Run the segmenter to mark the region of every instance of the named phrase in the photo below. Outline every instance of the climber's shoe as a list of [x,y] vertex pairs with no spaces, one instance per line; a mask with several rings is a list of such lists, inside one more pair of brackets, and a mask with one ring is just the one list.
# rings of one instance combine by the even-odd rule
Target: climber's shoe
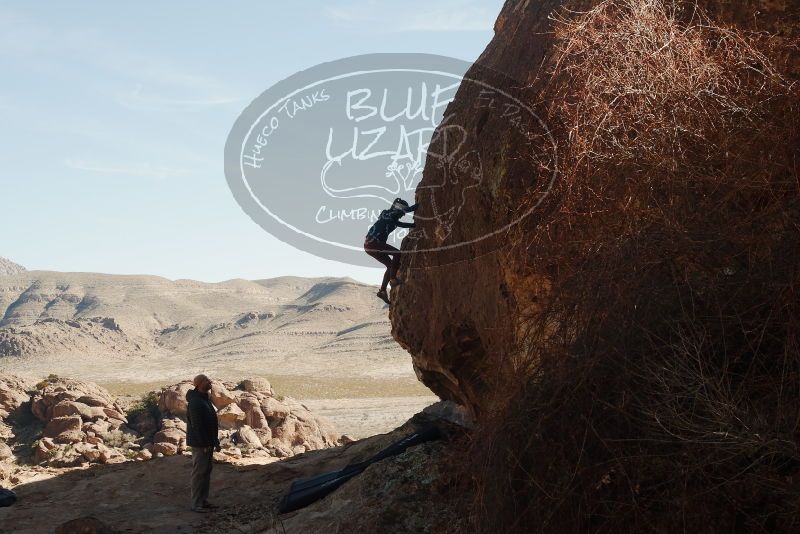
[[389,304],[390,303],[387,292],[384,290],[379,290],[376,295],[381,299],[387,304]]

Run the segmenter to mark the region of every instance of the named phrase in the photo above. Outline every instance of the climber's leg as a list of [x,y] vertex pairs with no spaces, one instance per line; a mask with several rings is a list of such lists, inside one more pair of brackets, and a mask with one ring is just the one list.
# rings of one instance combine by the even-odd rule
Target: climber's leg
[[397,276],[400,264],[400,254],[398,253],[392,256],[391,269],[390,280],[393,285],[397,285],[399,282]]
[[393,259],[391,255],[384,250],[397,250],[390,246],[380,242],[367,239],[365,242],[364,247],[367,254],[374,258],[386,267],[380,289],[377,296],[389,304],[387,289],[389,281],[392,276],[392,271]]

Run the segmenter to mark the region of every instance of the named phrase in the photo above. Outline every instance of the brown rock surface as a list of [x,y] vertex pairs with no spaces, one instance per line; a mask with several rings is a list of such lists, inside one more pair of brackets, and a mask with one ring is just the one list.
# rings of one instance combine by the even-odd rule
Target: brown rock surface
[[219,410],[235,402],[236,402],[236,395],[227,389],[225,385],[217,381],[212,383],[212,388],[209,395],[210,399],[216,408]]
[[185,441],[186,436],[184,432],[176,428],[166,428],[154,434],[153,443],[157,444],[162,443],[169,443],[178,446],[183,441]]
[[187,409],[186,393],[193,388],[192,383],[187,381],[170,387],[162,391],[159,401],[159,409],[163,412],[176,416],[185,417]]
[[164,456],[170,456],[178,454],[178,448],[176,444],[165,442],[158,442],[154,443],[153,450],[153,454],[161,454]]
[[267,397],[261,401],[261,407],[263,412],[270,422],[271,423],[276,420],[284,419],[289,414],[290,410],[287,406],[276,399],[272,397]]
[[0,373],[0,421],[12,418],[24,404],[31,399],[27,393],[29,386],[24,380],[14,376]]
[[65,432],[81,432],[82,421],[80,416],[74,415],[72,416],[54,417],[48,422],[43,432],[43,437],[54,438]]
[[262,447],[261,439],[259,437],[256,433],[250,426],[244,425],[237,431],[236,436],[236,442],[250,447],[254,447],[258,448]]
[[[469,133],[455,158],[477,153],[482,163],[482,178],[477,185],[451,179],[434,158],[428,158],[417,194],[416,227],[403,242],[404,251],[428,250],[432,252],[403,255],[400,277],[405,282],[392,290],[391,320],[394,338],[411,353],[418,377],[440,397],[458,402],[478,413],[485,398],[492,370],[511,360],[518,341],[518,312],[532,306],[535,288],[531,277],[523,274],[526,266],[507,259],[504,248],[508,243],[508,232],[460,247],[445,247],[478,239],[511,224],[519,215],[519,201],[530,187],[551,180],[551,170],[543,171],[517,155],[530,151],[523,136],[516,135],[499,114],[480,107],[482,88],[476,84],[463,84],[445,114],[447,125],[459,124]],[[553,17],[568,10],[578,12],[600,3],[596,0],[507,1],[496,22],[494,38],[466,77],[509,91],[524,101],[542,87],[537,77],[554,51]],[[778,35],[798,35],[799,2],[760,0],[725,2],[702,0],[696,3],[718,21],[754,30],[771,31]],[[460,207],[459,215],[448,227],[432,210],[437,206]],[[430,150],[441,148],[434,139]],[[527,86],[523,93],[515,89]]]
[[[87,437],[85,433],[79,430],[67,430],[60,433],[53,437],[54,441],[59,444],[76,444],[84,441]],[[56,420],[54,418],[51,422]]]
[[53,407],[51,412],[53,417],[59,417],[63,416],[76,415],[80,416],[83,421],[91,421],[102,418],[106,415],[104,411],[101,407],[95,407],[87,405],[81,402],[76,401],[62,400]]
[[35,416],[44,422],[53,417],[53,408],[62,401],[73,401],[89,407],[116,409],[115,401],[106,390],[92,383],[65,378],[51,377],[42,382],[38,390],[32,397],[32,410]]
[[275,394],[269,381],[261,377],[249,378],[242,381],[241,386],[244,391],[251,393],[260,393],[271,396]]
[[245,421],[245,412],[235,404],[231,404],[218,411],[219,428],[224,429],[234,429],[239,427]]
[[268,428],[269,426],[267,419],[261,408],[261,404],[258,398],[254,396],[242,396],[237,404],[245,414],[244,424],[248,425],[253,428]]

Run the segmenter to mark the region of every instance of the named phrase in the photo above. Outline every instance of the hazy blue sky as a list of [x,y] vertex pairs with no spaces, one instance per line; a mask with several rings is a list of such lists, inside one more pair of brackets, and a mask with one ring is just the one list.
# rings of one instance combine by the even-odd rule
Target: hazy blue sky
[[0,121],[0,226],[0,254],[33,269],[148,274],[213,281],[238,277],[255,278],[292,274],[306,276],[334,275],[378,282],[380,272],[319,259],[273,239],[243,213],[228,190],[223,173],[223,148],[229,129],[242,109],[267,87],[299,70],[340,57],[377,52],[428,52],[474,61],[492,37],[492,27],[503,0],[306,1],[164,2],[50,2],[0,2]]

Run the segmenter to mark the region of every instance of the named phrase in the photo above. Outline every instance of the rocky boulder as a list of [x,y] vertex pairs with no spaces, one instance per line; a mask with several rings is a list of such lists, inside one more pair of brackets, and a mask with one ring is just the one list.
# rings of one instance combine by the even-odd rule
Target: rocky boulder
[[186,430],[187,426],[185,422],[178,418],[167,418],[162,420],[161,429],[154,434],[152,441],[153,454],[159,453],[165,456],[169,456],[177,454],[186,449]]
[[261,404],[259,398],[254,395],[243,395],[239,400],[238,405],[245,415],[244,424],[254,428],[269,428],[269,424],[267,418],[261,408]]
[[[220,431],[219,437],[222,445],[228,452],[221,457],[236,457],[253,453],[265,454],[264,447],[269,454],[285,457],[304,452],[338,445],[340,436],[329,421],[315,416],[302,404],[290,398],[276,397],[269,381],[263,378],[247,378],[237,385],[214,380],[209,398],[217,409],[217,415]],[[193,386],[187,381],[167,387],[159,394],[159,407],[164,418],[152,441],[154,454],[166,456],[180,453],[186,448],[185,437],[186,426],[185,415],[187,409],[185,394]]]
[[112,463],[124,461],[129,450],[133,447],[140,434],[128,427],[124,410],[106,390],[92,383],[52,376],[37,384],[32,396],[31,407],[32,414],[46,424],[41,438],[34,448],[34,456],[37,462],[58,467],[67,467],[87,462]]
[[261,448],[262,444],[261,440],[254,430],[250,426],[244,425],[235,433],[235,441],[240,444],[250,447]]
[[241,389],[249,393],[260,393],[269,396],[273,396],[274,392],[269,381],[262,377],[258,377],[254,378],[248,378],[242,381],[240,385]]
[[80,416],[83,421],[93,421],[107,417],[103,407],[90,406],[81,402],[75,401],[63,400],[56,404],[52,409],[52,417],[58,417],[74,415]]
[[[461,403],[474,414],[484,408],[493,371],[514,360],[514,351],[526,343],[522,319],[536,312],[542,300],[543,282],[561,269],[558,264],[549,265],[543,272],[531,273],[530,259],[523,254],[513,258],[508,251],[513,231],[524,232],[519,225],[539,219],[520,220],[532,207],[520,203],[532,188],[542,187],[542,198],[554,179],[553,170],[574,147],[566,133],[557,154],[553,143],[531,146],[533,135],[550,138],[548,127],[559,128],[558,117],[542,131],[532,113],[528,134],[487,106],[486,88],[498,88],[525,102],[548,100],[538,94],[551,80],[540,73],[552,71],[556,51],[562,46],[554,30],[555,21],[568,13],[583,12],[601,3],[597,0],[507,1],[495,24],[495,37],[465,77],[482,82],[462,84],[432,140],[429,153],[444,154],[445,128],[469,132],[448,159],[458,162],[477,161],[475,180],[462,179],[440,158],[428,157],[417,193],[416,225],[404,242],[400,273],[403,283],[392,289],[390,315],[393,337],[411,354],[417,376],[440,397]],[[670,4],[688,19],[704,11],[723,26],[764,33],[776,41],[797,38],[800,33],[798,3],[766,1],[728,2],[704,1]],[[790,61],[791,79],[797,79],[800,62],[796,53]],[[526,160],[522,155],[537,152],[537,159]],[[603,197],[608,205],[623,200]],[[513,92],[525,87],[523,95]],[[568,234],[564,242],[575,239]],[[552,109],[543,109],[543,117]]]
[[158,405],[160,411],[166,414],[181,417],[186,417],[187,409],[186,393],[194,387],[190,381],[185,381],[167,388],[162,391]]
[[17,416],[22,408],[30,401],[30,397],[27,392],[29,388],[28,384],[21,379],[12,375],[0,374],[0,420],[10,420]]
[[43,437],[51,438],[55,438],[60,435],[67,432],[81,432],[82,420],[80,416],[74,415],[69,416],[64,416],[54,417],[48,422],[43,432]]
[[235,394],[228,389],[224,383],[214,381],[212,385],[212,388],[209,394],[210,400],[218,410],[226,407],[231,404],[236,402],[237,398]]
[[71,401],[83,406],[108,410],[119,414],[122,410],[118,407],[110,394],[104,389],[92,383],[77,380],[55,377],[51,377],[37,385],[37,389],[32,398],[32,413],[46,424],[54,415],[53,411],[56,405],[64,401]]
[[273,424],[282,420],[289,415],[290,409],[287,405],[279,401],[273,397],[267,397],[262,399],[260,404],[262,411],[268,419]]
[[245,412],[236,404],[231,404],[220,410],[217,414],[220,428],[225,429],[234,429],[239,427],[245,422]]

